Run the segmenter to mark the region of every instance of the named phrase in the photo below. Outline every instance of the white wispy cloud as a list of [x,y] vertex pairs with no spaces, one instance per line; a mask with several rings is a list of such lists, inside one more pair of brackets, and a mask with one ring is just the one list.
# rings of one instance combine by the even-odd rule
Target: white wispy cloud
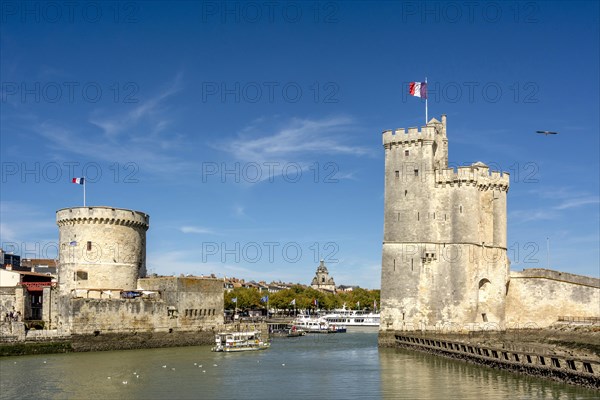
[[330,117],[318,120],[294,118],[275,128],[266,129],[262,127],[265,123],[264,119],[258,120],[241,131],[235,139],[215,144],[214,146],[233,155],[237,160],[252,162],[259,162],[291,161],[302,162],[307,155],[319,154],[363,156],[371,154],[371,150],[357,145],[350,144],[354,121],[348,117]]
[[247,216],[245,212],[245,207],[241,205],[234,205],[233,208],[233,216],[238,217],[238,218],[245,217]]
[[11,251],[24,257],[35,258],[51,258],[55,256],[57,252],[58,232],[53,212],[48,212],[37,206],[10,201],[0,201],[0,247],[3,247],[5,251]]
[[600,204],[600,198],[597,196],[583,196],[565,200],[558,205],[553,208],[557,210],[562,210],[580,207],[588,205],[596,204]]
[[202,227],[192,226],[183,226],[178,229],[183,233],[190,234],[214,234],[214,231],[210,229]]
[[34,123],[34,128],[37,133],[49,141],[51,148],[62,154],[68,153],[86,157],[91,160],[98,160],[112,162],[134,162],[141,171],[161,175],[169,175],[177,172],[193,170],[193,165],[188,161],[182,161],[181,157],[172,150],[179,150],[185,147],[184,137],[173,129],[167,100],[181,90],[181,75],[177,75],[170,84],[152,97],[145,99],[128,111],[119,113],[111,109],[94,111],[87,127],[77,127],[60,124],[50,120]]
[[550,220],[554,219],[559,215],[556,211],[547,209],[541,210],[515,210],[509,212],[509,220],[513,224],[520,224],[526,222],[545,220]]
[[579,192],[572,189],[563,187],[545,191],[543,190],[529,191],[530,195],[535,195],[543,200],[545,203],[542,208],[538,209],[518,210],[511,211],[508,218],[512,221],[518,221],[519,223],[538,220],[550,220],[560,217],[565,211],[590,205],[596,205],[600,204],[600,197],[583,192]]

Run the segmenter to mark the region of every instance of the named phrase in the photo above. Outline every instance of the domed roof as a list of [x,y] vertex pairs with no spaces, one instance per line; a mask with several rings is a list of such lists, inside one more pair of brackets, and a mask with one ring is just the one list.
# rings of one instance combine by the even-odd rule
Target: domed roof
[[317,273],[328,273],[328,271],[324,263],[324,260],[322,260],[321,259],[320,264],[317,269]]

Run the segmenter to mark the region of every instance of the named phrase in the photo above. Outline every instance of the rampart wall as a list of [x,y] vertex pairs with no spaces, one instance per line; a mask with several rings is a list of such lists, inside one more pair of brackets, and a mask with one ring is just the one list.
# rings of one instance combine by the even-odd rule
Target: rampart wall
[[511,271],[507,294],[506,307],[507,322],[520,324],[531,323],[541,327],[546,327],[558,321],[561,316],[580,318],[600,318],[600,279],[544,269],[526,269],[520,272]]

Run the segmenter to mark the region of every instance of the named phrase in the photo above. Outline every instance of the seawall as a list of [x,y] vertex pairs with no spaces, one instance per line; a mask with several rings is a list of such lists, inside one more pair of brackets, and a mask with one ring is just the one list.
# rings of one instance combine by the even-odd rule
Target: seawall
[[222,331],[230,331],[252,329],[259,329],[264,333],[268,331],[265,322],[256,324],[228,324],[203,330],[185,331],[171,330],[167,331],[109,332],[100,332],[96,334],[80,334],[59,336],[48,331],[30,331],[23,340],[0,340],[0,356],[16,356],[21,355],[78,352],[120,350],[143,349],[207,345],[213,345],[215,338],[215,333]]
[[600,327],[592,327],[581,331],[564,331],[554,329],[474,332],[467,334],[444,333],[431,331],[407,331],[379,332],[379,346],[408,349],[460,360],[484,366],[570,383],[600,390]]

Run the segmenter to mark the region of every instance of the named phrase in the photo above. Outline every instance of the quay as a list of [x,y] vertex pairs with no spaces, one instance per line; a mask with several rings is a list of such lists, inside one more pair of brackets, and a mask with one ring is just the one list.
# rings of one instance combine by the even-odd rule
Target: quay
[[411,331],[379,332],[379,345],[383,347],[402,348],[465,361],[471,363],[533,376],[546,378],[600,390],[600,325],[594,325],[575,331],[563,331],[556,329],[530,329],[499,331],[482,331],[465,334],[430,331]]

